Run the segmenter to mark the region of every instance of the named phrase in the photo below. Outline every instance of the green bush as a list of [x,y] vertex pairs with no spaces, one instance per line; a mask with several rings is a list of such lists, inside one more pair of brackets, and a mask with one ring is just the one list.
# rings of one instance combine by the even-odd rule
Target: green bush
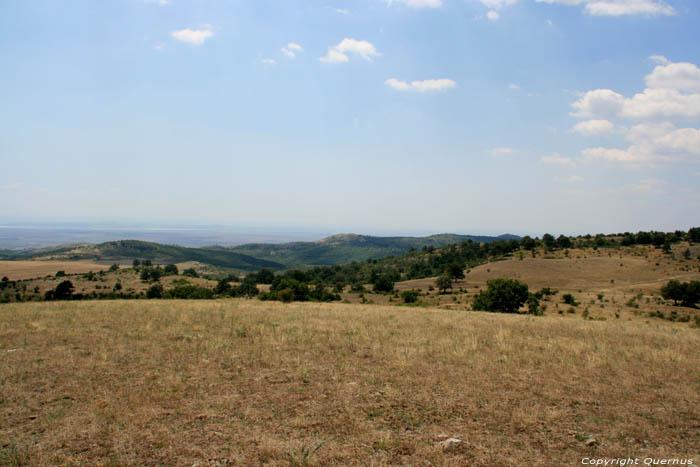
[[475,310],[510,313],[517,313],[519,309],[526,301],[529,295],[528,286],[520,281],[507,279],[495,279],[487,281],[487,288],[474,298],[473,308]]
[[160,284],[154,284],[147,290],[146,294],[147,298],[152,299],[157,299],[162,298],[164,290],[162,285]]
[[420,290],[404,290],[406,291],[402,291],[401,296],[403,300],[404,303],[415,303],[417,302],[419,298],[421,293]]

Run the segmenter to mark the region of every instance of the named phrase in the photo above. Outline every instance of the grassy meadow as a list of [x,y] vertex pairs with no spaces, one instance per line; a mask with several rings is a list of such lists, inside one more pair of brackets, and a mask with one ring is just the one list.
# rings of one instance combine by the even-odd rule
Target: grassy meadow
[[[209,301],[98,301],[6,304],[0,306],[0,464],[15,465],[534,465],[580,465],[582,457],[700,458],[700,330],[689,325],[653,319],[595,321],[548,316],[504,315],[456,310],[349,304],[283,303],[230,299]],[[438,443],[452,436],[465,442],[446,452]]]

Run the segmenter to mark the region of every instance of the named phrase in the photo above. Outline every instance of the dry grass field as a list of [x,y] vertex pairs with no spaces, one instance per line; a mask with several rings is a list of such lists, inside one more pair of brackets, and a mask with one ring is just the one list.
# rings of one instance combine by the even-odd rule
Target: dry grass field
[[[0,463],[19,465],[400,465],[540,466],[580,465],[583,457],[639,457],[700,459],[700,329],[662,320],[600,321],[417,308],[334,304],[287,304],[233,299],[208,301],[108,301],[0,304]],[[438,443],[451,436],[465,442],[445,453]]]
[[96,272],[109,269],[109,265],[80,261],[0,261],[0,277],[7,277],[11,280],[21,280],[46,276],[53,275],[58,271],[62,270],[67,274],[80,274],[90,272]]

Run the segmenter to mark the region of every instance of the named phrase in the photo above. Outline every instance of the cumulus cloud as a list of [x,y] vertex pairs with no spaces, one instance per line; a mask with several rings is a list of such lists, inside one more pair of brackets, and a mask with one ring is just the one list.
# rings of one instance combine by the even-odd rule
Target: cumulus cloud
[[[614,133],[622,135],[628,143],[627,147],[615,148],[600,146],[588,148],[581,152],[582,159],[635,168],[644,167],[660,167],[671,164],[700,163],[700,129],[686,125],[688,121],[697,121],[700,116],[700,69],[694,64],[685,62],[673,63],[660,54],[649,58],[658,64],[645,78],[646,89],[629,98],[610,89],[599,89],[586,92],[572,104],[573,109],[572,116],[588,119],[574,125],[573,130],[583,135],[593,137]],[[633,122],[631,126],[616,124],[614,120]]]
[[287,44],[287,46],[280,49],[283,54],[290,58],[295,58],[297,53],[302,52],[303,50],[302,46],[296,43],[292,42],[291,42]]
[[546,156],[542,156],[540,159],[540,163],[574,167],[575,165],[574,161],[570,158],[561,156],[560,154],[555,152],[550,155]]
[[571,6],[579,5],[583,4],[585,13],[595,16],[613,16],[636,15],[674,15],[675,11],[671,6],[660,0],[535,0],[538,2],[553,4],[559,4]]
[[269,58],[263,58],[260,60],[262,64],[269,65],[274,65],[277,63],[276,60]]
[[347,9],[335,8],[334,11],[339,14],[343,15],[348,16],[350,15],[350,11]]
[[456,86],[456,82],[450,79],[445,78],[441,79],[432,79],[419,81],[417,80],[409,83],[395,78],[390,78],[385,81],[386,85],[398,91],[411,91],[424,92],[445,90]]
[[371,61],[373,57],[379,56],[381,55],[376,49],[374,45],[367,41],[363,40],[358,40],[351,38],[345,38],[337,45],[328,48],[327,54],[319,59],[322,62],[331,64],[348,62],[350,59],[349,55],[357,55],[366,60]]
[[207,39],[211,38],[214,34],[211,29],[211,27],[207,25],[201,29],[190,29],[188,28],[175,31],[171,33],[172,37],[177,40],[195,45],[202,45]]
[[662,64],[655,67],[651,73],[645,77],[647,87],[640,93],[628,98],[610,89],[598,89],[587,92],[571,106],[576,110],[571,115],[581,118],[619,118],[635,120],[669,118],[695,118],[700,117],[700,68],[691,63],[670,63]]
[[486,15],[489,20],[493,21],[497,21],[500,17],[500,15],[498,11],[494,10],[489,10]]
[[611,134],[615,132],[616,129],[615,124],[607,120],[586,120],[588,121],[581,122],[575,125],[572,130],[586,136]]

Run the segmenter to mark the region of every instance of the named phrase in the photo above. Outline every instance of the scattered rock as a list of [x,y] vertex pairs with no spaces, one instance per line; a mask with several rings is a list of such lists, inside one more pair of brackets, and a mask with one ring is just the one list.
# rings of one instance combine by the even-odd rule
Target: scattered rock
[[590,447],[598,445],[600,443],[594,438],[589,438],[585,441],[585,445]]
[[439,443],[442,448],[443,451],[446,452],[452,451],[459,447],[463,445],[464,443],[465,442],[460,439],[456,438],[449,438]]

